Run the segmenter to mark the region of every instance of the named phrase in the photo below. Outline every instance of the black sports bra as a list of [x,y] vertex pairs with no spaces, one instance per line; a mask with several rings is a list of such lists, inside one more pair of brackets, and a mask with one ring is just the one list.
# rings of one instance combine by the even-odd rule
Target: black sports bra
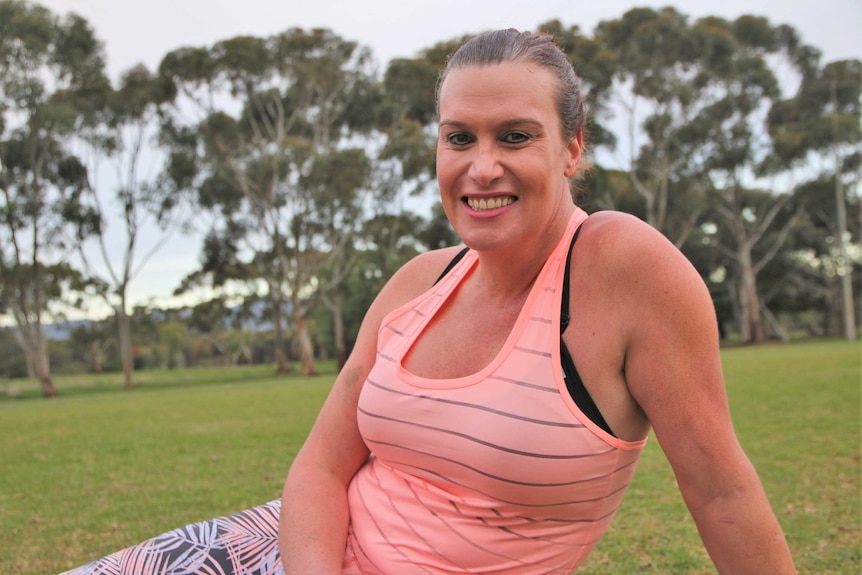
[[[560,342],[561,364],[567,389],[571,397],[578,407],[590,420],[612,436],[616,437],[587,390],[579,374],[569,351],[561,337]],[[572,239],[567,257],[562,289],[562,297],[560,331],[561,335],[568,326],[570,319],[568,307],[570,278],[571,256],[575,243],[582,227],[578,227]],[[470,248],[465,247],[452,259],[434,283],[439,282],[464,256]]]

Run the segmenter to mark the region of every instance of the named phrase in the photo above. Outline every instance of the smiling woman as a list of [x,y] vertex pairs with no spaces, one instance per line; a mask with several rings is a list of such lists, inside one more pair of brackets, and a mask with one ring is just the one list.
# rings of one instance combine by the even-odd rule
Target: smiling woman
[[[255,557],[251,573],[314,573],[347,575],[476,573],[508,575],[569,574],[580,566],[609,526],[631,481],[651,427],[663,449],[710,556],[721,574],[795,573],[787,546],[755,472],[736,439],[730,419],[718,351],[717,328],[709,294],[695,269],[662,234],[631,216],[607,211],[588,216],[573,201],[569,180],[581,170],[585,108],[574,70],[550,36],[503,29],[470,39],[449,60],[438,90],[440,125],[436,168],[446,216],[466,245],[428,252],[407,263],[385,286],[366,314],[354,348],[285,481],[278,524],[280,559],[272,542],[276,502],[235,516],[182,529],[96,563],[75,573],[143,573],[142,564],[173,574],[200,572],[239,573],[237,557]],[[256,540],[235,537],[237,525],[265,525]],[[121,564],[122,557],[136,558],[116,572],[98,566]],[[226,540],[245,542],[228,550]]]
[[[437,173],[443,206],[448,218],[466,244],[477,249],[507,250],[514,254],[547,254],[565,227],[573,207],[567,179],[575,174],[581,157],[583,113],[577,126],[561,129],[559,108],[571,108],[547,96],[559,91],[554,73],[538,65],[511,61],[492,65],[462,67],[454,57],[439,91],[440,126],[437,153]],[[564,93],[579,93],[578,84],[572,80],[573,87]]]

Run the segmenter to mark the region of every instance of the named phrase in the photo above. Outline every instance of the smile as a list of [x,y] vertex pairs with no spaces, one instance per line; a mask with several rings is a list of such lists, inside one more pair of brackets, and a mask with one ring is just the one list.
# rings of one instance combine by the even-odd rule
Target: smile
[[476,211],[487,211],[504,207],[509,205],[515,202],[517,198],[510,196],[498,196],[500,197],[484,198],[477,198],[469,197],[465,200],[470,208]]

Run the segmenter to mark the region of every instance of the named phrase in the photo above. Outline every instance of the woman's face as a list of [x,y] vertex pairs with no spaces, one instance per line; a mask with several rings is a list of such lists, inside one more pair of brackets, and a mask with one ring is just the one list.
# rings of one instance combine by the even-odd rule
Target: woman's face
[[517,244],[523,248],[531,237],[539,242],[553,224],[568,220],[572,204],[568,180],[575,172],[580,155],[580,138],[568,143],[563,140],[555,99],[556,79],[550,71],[532,64],[508,62],[489,66],[471,66],[450,70],[441,88],[439,98],[440,125],[437,147],[437,173],[443,206],[455,230],[466,244],[478,250],[500,249]]

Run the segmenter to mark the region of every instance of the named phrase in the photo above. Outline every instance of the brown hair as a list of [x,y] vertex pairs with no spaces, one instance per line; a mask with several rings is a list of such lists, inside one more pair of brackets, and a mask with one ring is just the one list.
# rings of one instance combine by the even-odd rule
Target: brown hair
[[551,35],[543,33],[520,32],[514,29],[507,29],[488,32],[469,39],[455,52],[448,58],[447,63],[440,75],[436,90],[439,112],[439,98],[440,90],[450,70],[470,66],[484,66],[509,62],[522,62],[531,63],[547,69],[553,73],[557,81],[557,89],[556,100],[563,140],[570,143],[579,133],[583,134],[586,122],[587,110],[581,83],[567,56],[555,43]]

